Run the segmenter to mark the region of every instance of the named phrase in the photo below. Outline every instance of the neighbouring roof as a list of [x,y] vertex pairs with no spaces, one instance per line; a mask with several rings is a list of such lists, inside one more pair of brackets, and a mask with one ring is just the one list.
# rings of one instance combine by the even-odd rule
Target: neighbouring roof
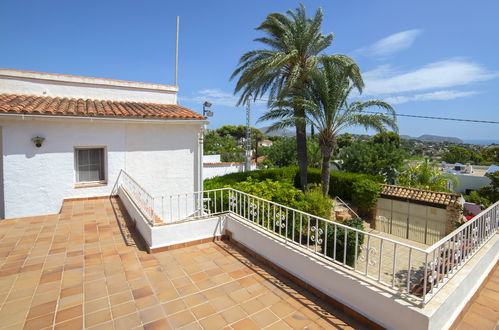
[[491,174],[496,172],[499,171],[499,166],[497,165],[491,165],[486,172],[486,173]]
[[189,119],[202,120],[207,118],[197,113],[177,104],[163,104],[139,102],[98,100],[75,98],[9,94],[0,94],[0,114],[18,114],[39,115],[62,116],[94,117],[123,118],[152,119]]
[[394,185],[382,185],[381,197],[407,200],[425,204],[439,205],[444,206],[460,204],[460,195],[451,193],[439,192],[414,188],[411,188]]

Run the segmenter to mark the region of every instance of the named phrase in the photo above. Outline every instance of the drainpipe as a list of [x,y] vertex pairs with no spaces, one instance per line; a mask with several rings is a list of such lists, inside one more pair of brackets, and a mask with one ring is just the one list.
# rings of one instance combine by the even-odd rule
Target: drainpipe
[[198,173],[198,184],[197,190],[199,191],[203,191],[203,164],[204,144],[204,127],[199,131],[198,138],[198,158],[199,156],[198,163],[199,168]]

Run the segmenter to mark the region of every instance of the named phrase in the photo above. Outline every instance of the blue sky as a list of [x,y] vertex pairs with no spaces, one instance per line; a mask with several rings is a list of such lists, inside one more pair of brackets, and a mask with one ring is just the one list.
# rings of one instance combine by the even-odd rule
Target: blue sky
[[[180,104],[199,111],[204,100],[212,101],[215,115],[211,120],[210,129],[226,124],[241,124],[245,122],[244,108],[235,106],[234,85],[229,79],[241,55],[246,51],[260,47],[253,39],[262,35],[253,29],[271,12],[283,12],[297,6],[299,2],[278,0],[264,1],[26,1],[2,0],[0,4],[0,67],[58,73],[168,84],[173,84],[175,17],[181,16],[179,85]],[[399,113],[499,121],[499,45],[497,41],[499,4],[498,0],[468,1],[453,0],[449,1],[303,1],[310,15],[320,6],[324,11],[323,33],[335,32],[334,42],[327,52],[347,54],[355,59],[363,72],[366,88],[362,97],[383,99],[391,103]],[[460,137],[466,139],[499,139],[498,125],[399,118],[400,133],[415,136],[425,133]],[[266,111],[264,103],[254,105],[253,120]],[[362,133],[360,128],[351,132]]]

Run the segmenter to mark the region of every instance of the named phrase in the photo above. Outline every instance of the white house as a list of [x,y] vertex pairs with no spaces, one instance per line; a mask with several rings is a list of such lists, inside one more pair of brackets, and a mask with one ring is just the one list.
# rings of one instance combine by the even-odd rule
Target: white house
[[442,163],[442,171],[456,175],[458,182],[457,186],[451,188],[457,193],[469,194],[473,190],[477,190],[483,187],[489,186],[491,184],[491,180],[485,175],[488,173],[492,173],[498,170],[498,167],[495,165],[488,166],[472,165],[465,165],[457,163],[455,164],[448,164]]
[[0,192],[0,219],[59,213],[63,199],[93,197],[109,195],[122,169],[133,176],[148,191],[154,195],[196,191],[202,188],[202,143],[201,132],[207,118],[177,104],[178,87],[155,84],[4,69],[0,69]]

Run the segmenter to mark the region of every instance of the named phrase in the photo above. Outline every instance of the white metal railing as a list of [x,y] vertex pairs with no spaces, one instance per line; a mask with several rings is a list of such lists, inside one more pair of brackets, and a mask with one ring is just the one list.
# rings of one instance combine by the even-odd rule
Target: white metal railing
[[[326,219],[242,192],[232,189],[228,189],[229,199],[229,210],[257,226],[282,238],[288,243],[296,245],[332,262],[354,271],[380,283],[384,286],[410,295],[410,290],[415,281],[411,275],[411,269],[417,266],[413,259],[415,255],[419,254],[419,260],[423,260],[424,250],[410,245]],[[400,261],[407,255],[409,259],[404,262]],[[413,297],[420,301],[420,297]]]
[[426,254],[425,259],[424,275],[413,289],[412,294],[420,296],[425,303],[428,300],[446,284],[448,280],[454,276],[458,270],[464,266],[488,240],[496,234],[499,222],[499,202],[497,202],[425,250]]
[[227,189],[217,189],[213,190],[206,190],[201,192],[173,194],[154,198],[156,211],[161,221],[167,224],[170,224],[191,219],[197,219],[209,216],[217,215],[228,211],[226,203],[224,205],[224,192]]
[[156,221],[170,224],[191,219],[198,219],[225,213],[232,213],[270,233],[284,239],[285,242],[307,250],[315,255],[340,265],[377,282],[387,288],[395,290],[408,300],[425,305],[465,263],[497,232],[499,217],[499,201],[430,247],[424,249],[368,232],[326,219],[230,188],[226,188],[190,193],[168,195],[153,198],[139,185],[125,173],[120,180],[121,185],[149,218],[151,225]]
[[154,226],[155,222],[158,218],[155,213],[154,202],[154,198],[138,183],[126,172],[123,170],[121,170],[116,183],[113,190],[113,194],[117,194],[117,189],[123,189],[133,201],[140,210],[145,216],[150,225]]

